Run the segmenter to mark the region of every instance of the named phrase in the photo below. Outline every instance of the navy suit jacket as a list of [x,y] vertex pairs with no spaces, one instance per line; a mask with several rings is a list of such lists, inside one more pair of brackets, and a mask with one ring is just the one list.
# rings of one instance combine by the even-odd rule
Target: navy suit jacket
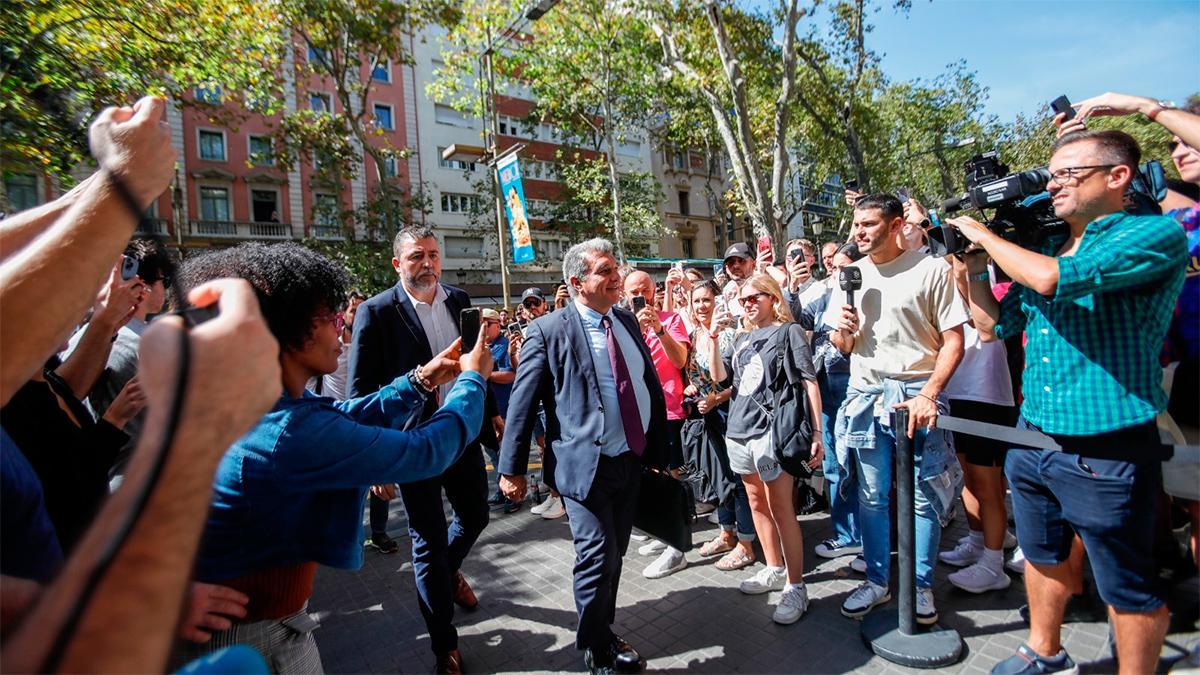
[[[557,491],[573,499],[584,500],[590,491],[597,469],[604,430],[604,415],[621,415],[619,410],[604,410],[592,357],[592,348],[579,311],[573,301],[564,308],[534,321],[527,329],[511,394],[498,468],[501,474],[525,476],[527,470],[530,441],[537,415],[537,403],[543,403],[546,414],[546,442],[552,449],[556,465],[554,475]],[[664,394],[651,358],[634,315],[625,309],[614,307],[614,315],[634,337],[639,347],[637,355],[625,354],[626,359],[641,357],[644,363],[644,383],[650,393],[651,413],[643,462],[653,466],[664,467],[666,451],[666,414]]]
[[[423,328],[408,295],[399,281],[395,286],[365,301],[358,307],[354,324],[347,368],[346,392],[349,399],[374,393],[397,377],[431,360],[433,355]],[[443,284],[447,295],[445,306],[457,326],[460,310],[471,306],[471,300],[466,291]],[[430,396],[420,417],[426,419],[437,409],[437,402]]]

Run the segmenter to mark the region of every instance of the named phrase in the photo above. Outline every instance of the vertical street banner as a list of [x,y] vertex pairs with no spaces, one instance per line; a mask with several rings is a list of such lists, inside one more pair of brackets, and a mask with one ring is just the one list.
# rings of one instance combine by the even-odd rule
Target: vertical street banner
[[498,178],[505,210],[508,220],[511,239],[513,262],[519,264],[533,261],[535,256],[528,219],[522,180],[516,152],[514,152],[501,160],[497,165]]

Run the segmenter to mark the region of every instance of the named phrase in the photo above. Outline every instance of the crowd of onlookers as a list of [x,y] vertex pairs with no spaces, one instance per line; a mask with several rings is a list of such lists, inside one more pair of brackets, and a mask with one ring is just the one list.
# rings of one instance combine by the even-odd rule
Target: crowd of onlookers
[[[956,568],[948,580],[972,594],[1007,588],[1014,573],[1025,575],[1031,636],[995,673],[1070,671],[1076,666],[1058,642],[1064,615],[1096,595],[1109,610],[1122,669],[1153,668],[1166,631],[1166,578],[1186,575],[1198,554],[1197,458],[1167,450],[1195,426],[1200,319],[1200,114],[1110,93],[1081,103],[1076,120],[1059,119],[1047,190],[1068,233],[1024,249],[965,216],[950,221],[972,245],[965,253],[941,258],[929,254],[930,213],[916,198],[845,192],[854,220],[847,242],[734,243],[712,273],[676,263],[662,277],[618,264],[605,240],[584,241],[564,257],[562,285],[525,288],[515,308],[479,309],[479,335],[460,335],[459,318],[473,303],[464,291],[441,283],[441,253],[434,229],[409,225],[393,241],[396,286],[368,299],[333,261],[298,244],[246,244],[178,259],[158,240],[129,238],[146,206],[169,185],[174,159],[159,98],[101,112],[89,135],[99,170],[61,198],[0,221],[0,451],[3,485],[0,616],[6,670],[148,671],[172,667],[309,672],[321,669],[308,603],[318,565],[356,570],[366,549],[393,554],[400,544],[388,535],[389,502],[400,499],[407,519],[418,603],[439,673],[462,671],[453,609],[479,604],[461,567],[494,511],[570,519],[577,552],[575,587],[585,664],[594,672],[641,670],[640,656],[614,632],[617,581],[631,506],[597,501],[606,489],[618,503],[642,463],[685,483],[696,513],[720,527],[695,553],[722,571],[742,571],[741,593],[774,595],[773,621],[793,624],[809,609],[803,557],[844,558],[864,579],[840,604],[845,617],[859,618],[890,600],[896,447],[913,451],[917,622],[938,622],[933,571],[939,562]],[[1142,157],[1125,133],[1084,129],[1088,116],[1141,113],[1171,132],[1177,173],[1158,214],[1125,212],[1124,193]],[[690,565],[685,550],[637,533],[645,578],[666,577]],[[944,416],[1020,429],[1031,443],[940,429]],[[832,536],[810,547],[804,542],[797,514],[828,510]],[[940,533],[957,511],[967,518],[968,535],[943,546]],[[1189,551],[1179,550],[1171,527],[1177,512],[1191,526]],[[542,460],[526,490],[524,460],[532,442]],[[1083,583],[1086,555],[1095,589]]]

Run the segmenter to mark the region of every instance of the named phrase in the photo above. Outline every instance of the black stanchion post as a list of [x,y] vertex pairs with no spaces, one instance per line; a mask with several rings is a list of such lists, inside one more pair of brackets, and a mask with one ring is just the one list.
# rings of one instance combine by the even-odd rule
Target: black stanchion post
[[891,426],[896,436],[896,457],[895,468],[898,553],[898,607],[895,615],[880,608],[864,618],[861,633],[864,641],[873,652],[887,660],[909,667],[924,668],[938,668],[954,663],[960,658],[963,642],[955,630],[936,625],[920,631],[916,621],[915,550],[915,488],[912,441],[907,436],[909,411],[903,408],[892,411]]

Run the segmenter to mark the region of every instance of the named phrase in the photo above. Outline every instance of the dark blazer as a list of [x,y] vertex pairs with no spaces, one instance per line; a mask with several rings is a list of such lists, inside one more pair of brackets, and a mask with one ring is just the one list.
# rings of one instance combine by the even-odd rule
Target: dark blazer
[[[346,392],[349,399],[373,393],[399,376],[431,360],[433,354],[415,310],[399,281],[395,286],[369,299],[357,308],[347,368]],[[472,306],[470,296],[460,289],[442,284],[448,296],[445,305],[457,326],[460,309]],[[426,418],[436,410],[437,404],[431,396],[427,401],[421,418]]]
[[[579,311],[572,301],[563,309],[535,320],[527,330],[511,395],[498,468],[503,475],[526,475],[530,441],[537,415],[537,403],[543,403],[546,414],[546,441],[552,448],[556,463],[554,474],[557,491],[578,501],[586,498],[595,476],[603,437],[605,415],[621,415],[617,409],[605,412],[592,359],[591,346]],[[665,400],[650,353],[643,340],[634,314],[616,306],[614,315],[634,337],[644,364],[644,379],[650,395],[651,411],[644,462],[653,466],[664,466],[667,436]]]

